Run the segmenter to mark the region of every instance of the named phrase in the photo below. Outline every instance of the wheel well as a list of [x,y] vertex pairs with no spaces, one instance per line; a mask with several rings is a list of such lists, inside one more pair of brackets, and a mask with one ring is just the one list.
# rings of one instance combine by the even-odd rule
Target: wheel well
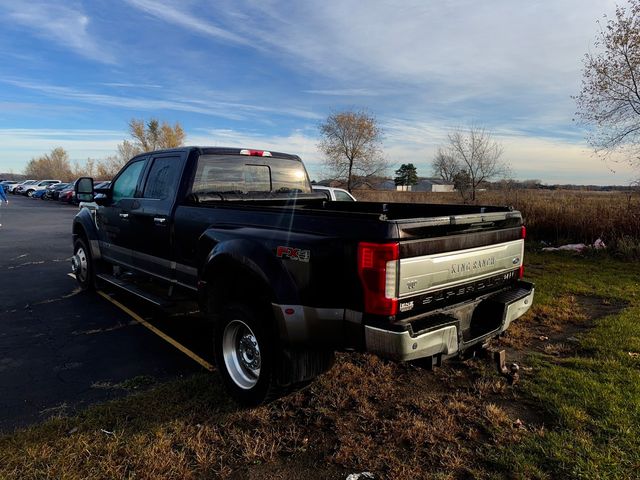
[[74,223],[73,232],[72,230],[74,242],[76,238],[81,237],[88,245],[88,237],[84,228],[78,223]]
[[262,312],[271,312],[270,305],[274,298],[274,293],[264,279],[259,276],[256,272],[234,260],[227,259],[216,262],[214,266],[210,267],[204,278],[208,282],[207,290],[206,307],[208,312],[216,317],[226,303],[235,302],[246,304]]

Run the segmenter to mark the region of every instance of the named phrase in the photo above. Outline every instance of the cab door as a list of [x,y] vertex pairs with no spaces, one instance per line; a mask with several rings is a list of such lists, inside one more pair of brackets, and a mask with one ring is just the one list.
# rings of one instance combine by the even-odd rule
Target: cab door
[[112,262],[126,266],[131,266],[132,262],[131,250],[134,237],[131,230],[131,212],[136,208],[138,200],[136,196],[139,191],[140,182],[147,163],[147,157],[142,157],[129,163],[117,176],[111,184],[111,201],[108,205],[99,207],[96,211],[96,222],[102,255]]
[[173,281],[175,270],[175,256],[173,250],[173,213],[186,155],[178,153],[166,153],[152,156],[138,200],[137,207],[130,212],[131,231],[134,237],[132,245],[132,259],[134,267],[168,281]]

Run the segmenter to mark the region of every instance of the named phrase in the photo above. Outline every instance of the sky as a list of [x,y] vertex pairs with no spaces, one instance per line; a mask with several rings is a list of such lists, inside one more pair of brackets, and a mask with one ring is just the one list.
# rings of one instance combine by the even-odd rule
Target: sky
[[623,162],[604,161],[594,156],[585,141],[586,130],[572,121],[576,108],[572,96],[579,92],[584,54],[591,50],[599,28],[597,20],[613,12],[616,3],[606,0],[475,1],[469,0],[313,0],[298,2],[275,0],[95,0],[0,1],[0,171],[20,173],[30,159],[61,145],[73,160],[100,159],[115,153],[117,144],[128,137],[127,124],[131,118],[157,119],[181,123],[187,134],[186,144],[266,149],[298,154],[303,158],[312,178],[320,179],[322,158],[317,148],[320,123],[335,111],[364,109],[374,115],[384,131],[383,148],[392,171],[403,163],[414,163],[420,176],[430,176],[432,158],[451,130],[473,125],[487,128],[504,147],[503,159],[510,164],[514,179],[539,179],[545,183],[626,184],[640,175]]

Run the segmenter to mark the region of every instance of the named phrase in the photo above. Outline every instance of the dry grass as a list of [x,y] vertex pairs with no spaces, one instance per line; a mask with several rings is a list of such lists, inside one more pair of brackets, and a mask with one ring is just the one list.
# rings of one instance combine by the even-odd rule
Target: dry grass
[[[508,414],[487,401],[507,396],[509,387],[481,361],[445,367],[431,375],[416,367],[383,361],[373,355],[341,354],[335,367],[306,390],[265,407],[249,410],[238,410],[219,396],[220,385],[217,378],[205,375],[184,381],[178,386],[162,386],[108,405],[93,408],[77,419],[57,419],[48,424],[0,439],[0,478],[81,478],[85,479],[112,478],[247,478],[245,474],[250,471],[252,478],[344,478],[347,472],[374,471],[382,478],[483,478],[487,476],[475,453],[504,435],[504,429],[517,433]],[[171,406],[166,414],[157,408],[164,402]]]
[[[640,195],[623,192],[558,191],[545,190],[512,190],[510,191],[487,191],[479,193],[478,203],[483,204],[509,205],[521,211],[525,220],[530,238],[540,241],[544,240],[553,244],[576,243],[593,243],[598,237],[627,256],[640,257]],[[354,192],[357,199],[364,201],[408,202],[415,203],[461,203],[460,195],[455,193],[404,192],[362,190]]]

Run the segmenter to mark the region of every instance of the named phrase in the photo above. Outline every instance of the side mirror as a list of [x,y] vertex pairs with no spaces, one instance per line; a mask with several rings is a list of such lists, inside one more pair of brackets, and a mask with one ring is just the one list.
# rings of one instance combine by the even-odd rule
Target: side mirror
[[92,202],[94,199],[94,191],[93,178],[89,177],[80,177],[76,182],[74,188],[76,195],[77,200],[81,202]]

